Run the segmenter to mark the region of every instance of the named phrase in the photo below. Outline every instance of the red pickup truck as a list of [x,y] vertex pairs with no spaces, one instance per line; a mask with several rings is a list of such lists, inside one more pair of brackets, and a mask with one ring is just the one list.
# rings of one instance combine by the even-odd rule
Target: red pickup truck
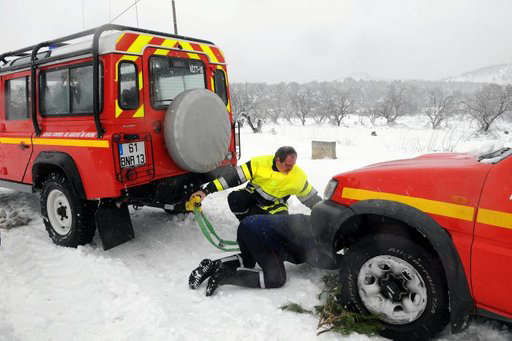
[[380,163],[334,176],[326,188],[325,200],[314,207],[312,219],[326,254],[324,267],[328,267],[335,263],[339,265],[342,290],[341,301],[349,309],[378,316],[385,326],[383,335],[394,339],[413,340],[431,338],[450,322],[452,333],[465,328],[469,315],[477,314],[512,323],[512,297],[509,286],[512,281],[512,158],[512,149],[504,148],[480,157],[468,154],[430,154],[411,159]]

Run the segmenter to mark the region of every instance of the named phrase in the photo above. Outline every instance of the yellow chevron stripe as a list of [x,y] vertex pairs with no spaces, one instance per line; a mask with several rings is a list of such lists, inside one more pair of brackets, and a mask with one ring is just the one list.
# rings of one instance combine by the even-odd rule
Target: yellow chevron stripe
[[198,54],[194,53],[187,53],[187,54],[190,59],[200,60],[200,58]]
[[208,56],[209,58],[211,63],[219,63],[219,62],[212,51],[209,46],[205,45],[200,45],[204,53],[205,52]]
[[159,46],[166,47],[174,48],[175,44],[176,44],[177,40],[165,39],[161,45]]
[[342,197],[345,198],[355,200],[360,200],[379,199],[400,202],[416,208],[427,213],[437,214],[437,215],[460,219],[467,221],[473,221],[474,213],[474,209],[473,207],[426,199],[389,193],[381,192],[345,187],[342,193]]
[[510,229],[512,229],[512,214],[504,212],[486,209],[479,208],[477,215],[477,222],[489,225]]
[[116,41],[116,45],[125,35],[125,33],[121,33],[123,34],[120,34]]
[[127,50],[128,53],[141,53],[143,49],[153,38],[152,36],[144,35],[139,35],[129,48]]
[[118,66],[121,61],[131,61],[135,62],[137,60],[138,56],[126,55],[125,55],[121,57],[116,64],[115,71],[116,69],[115,78],[116,83],[118,80],[119,67]]
[[143,103],[135,113],[133,116],[133,118],[137,118],[144,117],[145,110],[144,109],[144,105]]
[[123,109],[120,108],[117,98],[115,101],[115,118],[117,118],[122,114],[123,110]]
[[31,145],[31,139],[29,138],[24,138],[12,137],[14,138],[7,137],[3,137],[1,138],[0,139],[0,143],[9,144],[19,144],[24,143],[29,145],[30,143]]
[[184,52],[187,52],[187,54],[190,59],[193,59],[200,60],[200,58],[198,54],[197,53],[189,52],[186,51],[195,51],[189,42],[184,41],[180,41],[180,45],[182,46]]
[[158,49],[153,53],[156,55],[166,55],[168,54],[170,50],[164,49]]
[[105,148],[109,148],[109,140],[97,140],[75,139],[71,139],[49,138],[33,138],[33,145],[41,145],[64,146],[88,147]]
[[139,90],[142,90],[143,88],[143,76],[142,71],[139,71],[138,78],[139,86]]
[[180,41],[180,45],[182,46],[183,50],[194,51],[194,50],[189,42],[184,41]]

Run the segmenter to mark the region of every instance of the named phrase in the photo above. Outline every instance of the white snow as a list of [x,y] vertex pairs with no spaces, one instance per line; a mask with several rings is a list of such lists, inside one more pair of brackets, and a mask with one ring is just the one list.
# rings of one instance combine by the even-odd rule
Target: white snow
[[[108,251],[103,251],[97,235],[92,244],[74,249],[55,246],[48,237],[39,213],[37,197],[2,189],[0,193],[0,225],[1,229],[0,264],[0,341],[27,340],[241,340],[378,340],[383,338],[353,334],[348,336],[326,333],[316,337],[316,317],[280,311],[279,306],[292,300],[309,308],[318,303],[316,296],[320,290],[323,271],[304,265],[287,265],[288,283],[281,289],[259,290],[228,286],[221,287],[213,297],[204,297],[204,285],[194,291],[188,288],[187,281],[190,271],[204,258],[216,258],[226,255],[212,247],[202,235],[191,215],[169,215],[159,209],[145,208],[131,212],[136,236],[134,240]],[[412,157],[433,151],[480,151],[487,144],[510,145],[511,137],[498,130],[493,138],[474,136],[474,128],[463,122],[452,122],[452,127],[434,132],[424,127],[426,122],[416,118],[403,118],[397,127],[378,126],[371,127],[356,117],[349,117],[344,127],[310,125],[305,127],[286,123],[264,126],[264,134],[252,134],[244,127],[242,137],[242,163],[253,156],[272,153],[281,145],[293,145],[299,152],[298,164],[306,171],[313,186],[321,193],[330,178],[335,174],[372,163],[393,159]],[[226,204],[227,191],[208,196],[204,202],[204,211],[223,238],[234,240],[237,222]],[[440,340],[511,340],[512,333],[502,324],[486,319],[471,321],[469,329],[458,335],[451,335],[447,329],[440,335]],[[311,160],[311,140],[337,141],[337,158],[333,160]],[[309,213],[308,209],[292,197],[289,208],[292,213]],[[378,136],[370,136],[373,130]]]

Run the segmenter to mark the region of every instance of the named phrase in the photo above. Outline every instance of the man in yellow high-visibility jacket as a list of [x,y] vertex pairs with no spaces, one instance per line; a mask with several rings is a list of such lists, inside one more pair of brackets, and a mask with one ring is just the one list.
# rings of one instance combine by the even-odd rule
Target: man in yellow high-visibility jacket
[[240,221],[249,215],[260,214],[288,214],[287,199],[294,194],[303,204],[311,208],[317,203],[321,201],[317,191],[308,183],[306,173],[295,164],[297,159],[297,153],[293,147],[285,146],[279,148],[274,155],[268,155],[256,157],[236,168],[236,172],[217,179],[209,183],[200,190],[192,194],[192,196],[199,195],[202,201],[205,196],[211,193],[224,190],[248,182],[247,186],[243,189],[231,192],[228,196],[228,203],[231,210]]

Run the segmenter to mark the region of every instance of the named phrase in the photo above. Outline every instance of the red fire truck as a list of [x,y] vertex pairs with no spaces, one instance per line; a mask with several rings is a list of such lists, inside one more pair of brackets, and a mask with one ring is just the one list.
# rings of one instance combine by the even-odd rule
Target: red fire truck
[[28,192],[40,191],[42,215],[49,235],[56,244],[67,246],[83,245],[91,241],[97,228],[105,250],[133,238],[134,233],[129,216],[128,205],[160,207],[170,212],[179,211],[186,198],[200,185],[231,169],[236,163],[239,150],[239,132],[233,124],[227,78],[226,62],[220,49],[209,41],[117,25],[104,26],[9,52],[0,54],[0,186]]

